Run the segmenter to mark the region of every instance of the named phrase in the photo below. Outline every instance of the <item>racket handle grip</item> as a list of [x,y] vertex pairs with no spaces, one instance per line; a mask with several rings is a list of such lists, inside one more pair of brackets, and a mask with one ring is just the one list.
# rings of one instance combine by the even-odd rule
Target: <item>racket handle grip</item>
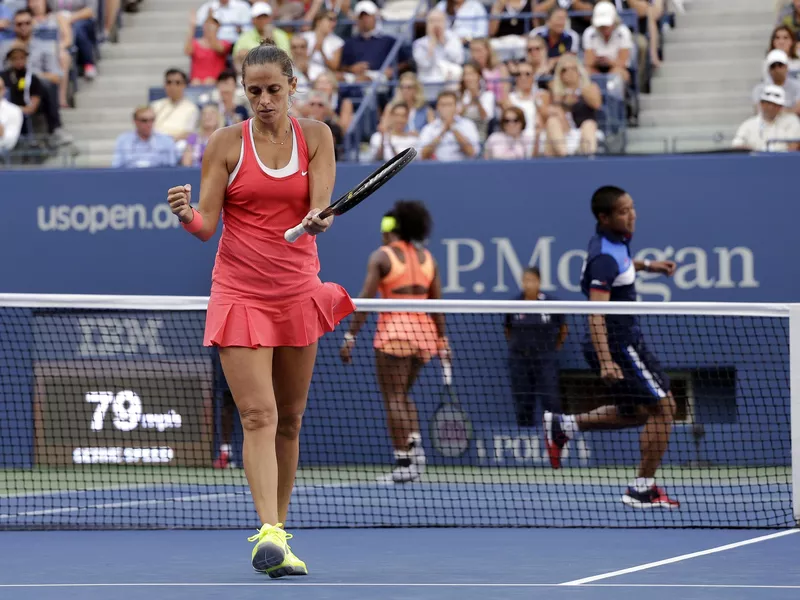
[[452,364],[449,358],[442,358],[441,361],[443,376],[444,384],[449,387],[452,383],[452,376],[453,378],[452,369]]
[[294,243],[298,239],[305,233],[305,229],[302,224],[299,224],[293,228],[287,230],[284,235],[285,240],[290,243]]

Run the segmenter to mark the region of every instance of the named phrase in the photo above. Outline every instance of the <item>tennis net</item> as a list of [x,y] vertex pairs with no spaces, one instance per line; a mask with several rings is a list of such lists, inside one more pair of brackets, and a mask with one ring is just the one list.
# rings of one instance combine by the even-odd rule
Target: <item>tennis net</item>
[[[800,344],[797,306],[758,304],[627,303],[361,300],[359,310],[369,313],[347,364],[341,362],[340,348],[349,320],[321,340],[302,433],[300,467],[288,519],[291,527],[489,526],[494,527],[795,527],[800,505],[793,497],[792,433],[800,430],[797,407],[800,369],[790,369],[790,341]],[[0,529],[169,528],[251,528],[258,525],[241,465],[241,427],[235,412],[231,436],[226,419],[232,406],[215,352],[201,346],[207,298],[20,295],[0,296]],[[434,358],[421,367],[410,394],[418,413],[418,427],[395,422],[395,437],[418,428],[425,462],[417,444],[400,455],[402,466],[415,465],[419,479],[399,485],[391,480],[396,466],[372,343],[378,314],[399,311],[444,314],[452,355],[452,386],[444,386],[440,359]],[[637,403],[668,389],[651,352],[669,378],[676,409],[669,442],[655,481],[680,503],[680,508],[641,510],[622,503],[622,495],[638,473],[641,427],[573,432],[558,470],[552,468],[544,440],[542,410],[578,415],[612,403],[626,419],[641,414]],[[586,356],[589,313],[605,315],[608,334],[635,316],[645,344],[623,344],[629,363],[620,365],[627,380],[639,378],[639,391],[604,382],[590,367]],[[410,414],[399,387],[409,362],[393,357],[381,373],[396,415]],[[789,374],[795,379],[793,402]]]

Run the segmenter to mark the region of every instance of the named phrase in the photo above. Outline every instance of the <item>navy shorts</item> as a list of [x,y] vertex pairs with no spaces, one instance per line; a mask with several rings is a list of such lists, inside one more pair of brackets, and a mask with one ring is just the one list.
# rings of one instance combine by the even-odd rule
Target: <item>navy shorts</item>
[[[623,371],[624,379],[614,384],[614,393],[620,404],[628,403],[639,404],[656,404],[663,398],[667,397],[670,390],[670,381],[668,376],[663,372],[658,359],[646,346],[643,340],[641,338],[631,341],[616,341],[608,340],[613,360]],[[591,368],[599,375],[600,367],[593,345],[589,339],[584,345],[584,355]]]

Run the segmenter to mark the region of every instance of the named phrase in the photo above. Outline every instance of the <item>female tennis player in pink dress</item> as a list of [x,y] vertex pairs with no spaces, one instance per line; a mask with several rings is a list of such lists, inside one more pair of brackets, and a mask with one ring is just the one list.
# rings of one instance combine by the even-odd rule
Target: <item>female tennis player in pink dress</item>
[[[321,122],[288,117],[289,101],[296,88],[292,62],[286,53],[267,40],[247,54],[242,67],[242,81],[255,117],[245,122],[216,131],[210,139],[203,159],[198,209],[190,207],[191,191],[189,185],[170,188],[167,199],[186,230],[205,242],[213,236],[222,211],[224,226],[215,262],[203,345],[219,347],[220,360],[241,417],[244,433],[243,462],[253,500],[262,525],[253,540],[252,567],[273,577],[307,574],[307,566],[292,553],[284,527],[298,463],[299,435],[320,337],[356,309],[345,290],[334,283],[321,283],[315,234],[326,232],[333,219],[320,220],[317,214],[329,205],[336,175],[332,131]],[[284,232],[301,221],[308,233],[292,245],[284,240]]]

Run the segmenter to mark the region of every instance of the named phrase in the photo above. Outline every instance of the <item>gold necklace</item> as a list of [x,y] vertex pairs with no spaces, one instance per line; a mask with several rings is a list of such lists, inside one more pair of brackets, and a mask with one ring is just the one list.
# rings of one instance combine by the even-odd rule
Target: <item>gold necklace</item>
[[269,134],[260,130],[257,123],[257,120],[254,120],[253,122],[256,130],[261,134],[267,137],[270,142],[274,144],[284,145],[288,138],[291,131],[291,126],[287,128],[286,134],[282,141],[278,142],[271,138]]

